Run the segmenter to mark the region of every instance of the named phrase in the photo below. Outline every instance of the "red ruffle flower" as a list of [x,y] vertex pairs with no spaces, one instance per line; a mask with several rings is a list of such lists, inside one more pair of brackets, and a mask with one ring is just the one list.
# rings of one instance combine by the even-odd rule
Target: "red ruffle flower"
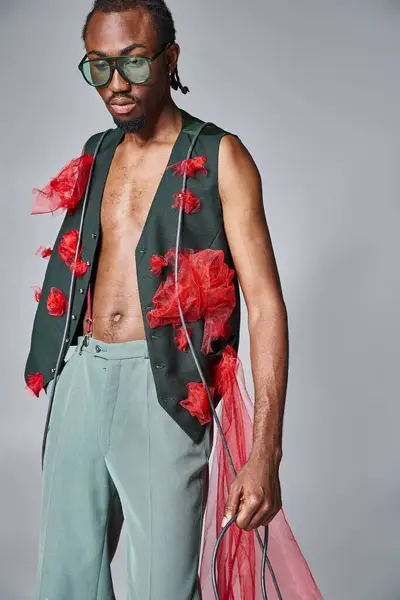
[[62,212],[67,210],[68,214],[72,214],[82,196],[89,178],[90,170],[94,160],[93,156],[89,154],[85,154],[77,158],[72,159],[42,190],[36,189],[32,189],[33,197],[33,204],[31,214],[41,214],[58,211]]
[[166,168],[174,168],[174,175],[183,176],[186,171],[187,177],[195,177],[197,170],[204,175],[207,175],[207,171],[204,165],[207,160],[207,156],[198,156],[190,159],[186,159],[172,165]]
[[31,286],[34,291],[34,298],[36,302],[39,302],[41,297],[42,289],[38,286]]
[[35,251],[35,255],[43,258],[47,258],[52,255],[52,250],[49,246],[49,248],[43,247],[45,246],[40,246],[36,252]]
[[159,276],[161,273],[163,267],[168,265],[168,262],[165,257],[164,257],[160,255],[153,255],[150,259],[150,270],[154,275]]
[[59,317],[63,315],[66,311],[68,307],[68,301],[66,297],[61,290],[55,287],[51,287],[50,292],[47,299],[47,309],[50,315]]
[[200,210],[200,201],[189,189],[184,191],[179,191],[173,194],[173,197],[175,201],[173,205],[170,206],[173,208],[179,208],[182,204],[184,212],[188,214],[193,212],[194,214]]
[[74,261],[75,257],[79,234],[79,230],[71,230],[64,234],[58,246],[58,252],[61,259],[70,269],[70,271],[74,273],[76,277],[80,277],[85,274],[88,268],[87,264],[81,260],[82,248],[80,248],[76,262]]
[[[61,259],[67,266],[71,265],[75,258],[78,240],[79,232],[78,230],[71,230],[64,234],[59,244],[58,248],[58,252]],[[81,249],[77,258],[80,259]]]
[[70,266],[70,271],[74,273],[75,277],[79,278],[80,277],[84,275],[88,269],[88,264],[80,260],[75,261],[77,262],[73,261]]
[[40,392],[43,388],[44,380],[43,376],[40,372],[36,372],[36,373],[32,375],[28,375],[27,380],[27,384],[26,389],[29,389],[34,395],[38,397]]
[[[176,334],[174,337],[174,341],[180,351],[186,351],[188,346],[188,342],[185,331],[183,327],[176,324],[173,325]],[[186,325],[190,339],[192,336],[192,329],[190,325]]]
[[[205,354],[212,352],[211,342],[221,337],[226,338],[230,332],[230,327],[227,322],[232,313],[236,301],[233,281],[234,270],[229,268],[224,262],[224,254],[222,250],[213,250],[209,249],[197,251],[187,249],[179,251],[178,269],[179,299],[185,322],[192,322],[204,317],[204,333],[201,351]],[[181,324],[177,298],[174,273],[175,259],[175,248],[171,248],[165,255],[172,270],[153,296],[153,303],[156,308],[148,312],[146,316],[150,327],[153,328],[168,324]]]
[[[203,383],[191,382],[186,384],[188,391],[188,398],[180,402],[181,405],[189,411],[192,416],[197,417],[201,425],[208,423],[211,419],[211,411],[208,396]],[[211,397],[214,393],[214,388],[209,386]]]

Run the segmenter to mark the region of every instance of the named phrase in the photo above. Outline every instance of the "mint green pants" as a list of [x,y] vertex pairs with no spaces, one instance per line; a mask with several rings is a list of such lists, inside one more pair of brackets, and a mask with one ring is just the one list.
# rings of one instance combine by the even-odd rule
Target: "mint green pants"
[[201,443],[195,444],[159,404],[145,340],[113,344],[90,339],[87,348],[80,337],[76,348],[57,380],[43,464],[41,520],[40,525],[36,600],[115,600],[110,568],[125,521],[126,547],[127,600],[201,600],[198,578],[202,524],[208,489],[208,464],[212,442],[212,429],[210,424]]

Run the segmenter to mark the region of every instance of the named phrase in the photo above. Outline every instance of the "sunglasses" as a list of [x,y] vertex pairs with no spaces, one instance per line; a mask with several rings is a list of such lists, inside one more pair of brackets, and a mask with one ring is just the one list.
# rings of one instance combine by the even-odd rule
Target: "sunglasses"
[[90,85],[96,87],[100,87],[107,86],[110,82],[116,69],[123,79],[132,84],[144,84],[150,79],[152,62],[158,58],[162,53],[172,42],[167,42],[162,47],[152,58],[132,55],[128,56],[104,57],[93,59],[88,59],[86,54],[78,66],[86,82]]

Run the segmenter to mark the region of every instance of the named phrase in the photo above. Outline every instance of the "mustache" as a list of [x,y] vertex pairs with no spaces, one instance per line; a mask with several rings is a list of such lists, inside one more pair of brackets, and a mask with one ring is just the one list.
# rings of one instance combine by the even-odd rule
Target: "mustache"
[[139,103],[139,101],[130,95],[129,94],[125,94],[119,93],[120,94],[115,94],[110,97],[107,101],[107,105],[108,105],[115,99],[128,99],[132,101],[134,103]]

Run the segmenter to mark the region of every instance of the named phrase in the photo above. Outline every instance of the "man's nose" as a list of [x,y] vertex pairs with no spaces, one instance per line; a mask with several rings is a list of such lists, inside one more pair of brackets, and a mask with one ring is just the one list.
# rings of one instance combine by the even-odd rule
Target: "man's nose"
[[131,90],[131,84],[124,79],[115,67],[113,75],[110,82],[108,86],[109,90],[114,93],[121,92],[125,92]]

